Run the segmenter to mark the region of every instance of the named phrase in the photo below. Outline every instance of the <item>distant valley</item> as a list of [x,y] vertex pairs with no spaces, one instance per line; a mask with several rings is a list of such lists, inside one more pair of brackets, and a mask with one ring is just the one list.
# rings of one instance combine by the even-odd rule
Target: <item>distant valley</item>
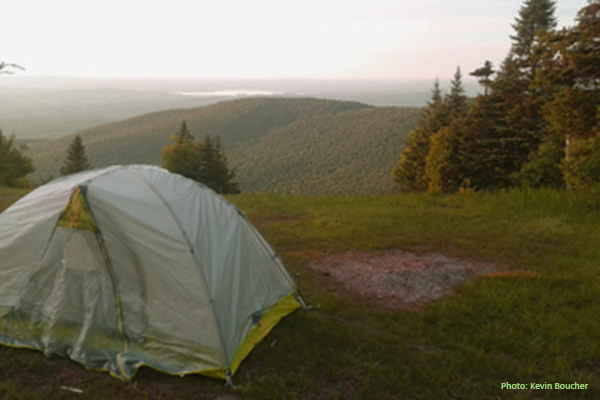
[[[223,101],[259,96],[293,98],[307,97],[359,102],[379,107],[423,107],[430,98],[433,81],[399,82],[371,81],[301,80],[223,80],[112,78],[31,77],[5,75],[0,77],[0,129],[6,134],[15,134],[19,143],[43,140],[73,133],[80,130],[156,111],[200,107]],[[469,93],[474,94],[478,90],[472,82],[465,84]]]
[[[376,107],[358,102],[326,100],[311,98],[290,98],[256,97],[221,102],[201,107],[176,109],[154,112],[77,131],[82,138],[90,161],[95,168],[116,164],[160,164],[160,151],[169,141],[169,136],[177,131],[182,120],[186,120],[191,134],[200,140],[207,135],[220,136],[231,166],[236,168],[237,178],[243,191],[268,191],[308,195],[385,193],[397,190],[389,175],[403,147],[406,136],[414,127],[420,118],[420,110],[416,108]],[[28,152],[37,168],[33,178],[44,180],[56,176],[66,153],[65,149],[75,134],[30,143]]]
[[7,136],[14,133],[19,141],[23,143],[66,135],[90,127],[116,121],[149,112],[169,109],[198,107],[214,103],[219,100],[214,98],[185,96],[164,92],[123,90],[106,88],[88,89],[73,89],[4,87],[0,85],[0,128]]

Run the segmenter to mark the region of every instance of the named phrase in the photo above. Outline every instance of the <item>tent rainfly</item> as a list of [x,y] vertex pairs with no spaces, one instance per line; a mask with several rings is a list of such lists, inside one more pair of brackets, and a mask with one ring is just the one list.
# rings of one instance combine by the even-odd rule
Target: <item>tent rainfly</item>
[[33,191],[0,214],[0,344],[37,349],[49,354],[67,356],[89,369],[107,371],[117,378],[130,379],[143,364],[173,375],[196,373],[229,380],[241,362],[255,346],[282,318],[305,304],[293,280],[272,248],[237,208],[205,186],[157,167],[145,166],[115,166],[104,169],[84,172],[56,180]]

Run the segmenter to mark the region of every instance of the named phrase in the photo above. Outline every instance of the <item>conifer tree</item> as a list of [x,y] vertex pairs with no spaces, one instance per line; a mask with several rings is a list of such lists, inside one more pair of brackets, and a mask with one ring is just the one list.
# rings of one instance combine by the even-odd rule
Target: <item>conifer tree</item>
[[426,160],[426,174],[428,185],[428,193],[434,194],[442,192],[453,192],[457,190],[464,179],[461,173],[460,166],[459,143],[457,139],[457,128],[452,123],[450,126],[441,129],[431,137],[430,144],[430,150]]
[[584,188],[600,181],[600,140],[599,136],[600,120],[600,74],[598,66],[600,59],[600,1],[594,0],[580,10],[576,19],[577,23],[574,27],[557,35],[555,50],[559,55],[555,69],[561,72],[553,74],[558,77],[562,88],[544,108],[544,114],[550,130],[553,134],[562,137],[564,141],[564,157],[561,165],[566,183],[572,188]]
[[227,163],[227,159],[221,147],[221,142],[218,135],[214,140],[207,135],[203,142],[193,138],[188,129],[186,122],[182,121],[179,132],[170,136],[170,144],[164,147],[161,153],[162,166],[171,172],[179,174],[202,183],[221,194],[232,194],[240,192],[237,182],[233,180],[235,176],[235,169],[229,170]]
[[67,149],[67,157],[63,162],[63,166],[61,167],[60,172],[63,175],[67,175],[87,170],[91,168],[91,166],[88,162],[87,157],[85,153],[85,148],[82,141],[81,137],[77,134],[70,144]]
[[15,137],[13,134],[9,137],[4,136],[0,129],[0,186],[5,186],[12,187],[19,186],[20,180],[30,173],[34,171],[34,167],[31,159],[22,154],[26,147],[14,148],[14,141]]
[[235,169],[229,169],[227,163],[227,158],[222,150],[220,137],[217,135],[213,141],[208,134],[202,144],[200,155],[201,161],[197,180],[203,183],[220,194],[235,194],[240,192],[237,182],[234,181],[235,175]]
[[[19,185],[20,180],[35,169],[31,159],[22,154],[27,147],[23,145],[18,148],[14,148],[14,134],[9,137],[5,137],[0,129],[0,186],[4,186],[13,187]],[[24,68],[16,64],[0,62],[0,74],[12,74],[13,72],[8,68],[14,68],[24,70]]]
[[453,120],[464,117],[468,110],[468,103],[466,93],[466,91],[462,82],[462,73],[460,67],[457,67],[456,71],[451,82],[451,90],[446,99],[448,115],[446,123],[449,125]]
[[530,154],[527,161],[523,166],[519,174],[515,177],[518,183],[523,186],[537,188],[542,187],[565,188],[565,182],[561,167],[565,154],[565,139],[559,135],[549,134],[543,141],[538,149]]
[[491,61],[487,60],[484,64],[484,66],[477,69],[469,74],[470,75],[479,78],[478,83],[484,87],[484,96],[488,96],[489,88],[493,81],[491,77],[496,72],[493,68],[493,65]]
[[468,180],[470,187],[481,189],[492,189],[510,186],[510,175],[515,168],[513,164],[517,161],[513,155],[515,144],[515,139],[505,136],[502,124],[498,124],[502,117],[504,112],[503,108],[498,106],[498,100],[494,95],[478,96],[470,109],[468,114],[457,128],[458,132],[456,135],[459,142],[459,157],[460,175],[463,181]]
[[176,173],[191,179],[197,180],[200,161],[200,154],[202,144],[199,140],[195,140],[189,131],[185,120],[183,120],[177,133],[171,135],[169,145],[165,146],[161,152],[161,156],[162,166],[171,172]]
[[[516,183],[519,172],[527,161],[538,148],[548,134],[542,112],[544,105],[549,99],[547,90],[542,90],[535,78],[550,56],[544,38],[556,28],[555,5],[552,0],[526,0],[520,10],[512,26],[516,33],[511,36],[513,43],[509,53],[503,62],[493,82],[489,84],[490,98],[478,105],[490,110],[478,113],[478,118],[490,118],[486,121],[480,121],[475,125],[482,127],[477,134],[481,141],[486,130],[490,135],[483,150],[490,152],[488,155],[482,154],[480,158],[490,157],[500,163],[495,175],[496,183],[491,183],[492,175],[484,179],[486,187],[503,187],[509,182]],[[483,129],[486,125],[494,129]]]
[[526,0],[519,11],[519,15],[515,18],[515,22],[512,26],[516,33],[510,36],[513,42],[509,56],[514,60],[519,70],[520,74],[524,75],[529,82],[533,81],[536,71],[535,54],[537,46],[542,35],[546,32],[553,31],[556,27],[557,21],[554,15],[556,7],[555,2],[551,0]]
[[596,92],[600,90],[600,0],[590,0],[588,5],[583,8],[579,11],[576,19],[577,24],[572,31],[571,35],[577,39],[573,48],[571,48],[571,63],[575,71],[575,77],[576,81],[579,86],[588,90]]
[[447,109],[443,100],[438,78],[436,79],[432,91],[432,96],[423,120],[416,129],[410,132],[407,138],[405,150],[400,154],[400,160],[392,171],[392,178],[404,188],[409,190],[418,191],[426,191],[428,186],[425,168],[426,166],[426,161],[429,151],[430,137],[447,124]]
[[428,131],[430,136],[449,124],[449,111],[447,105],[446,98],[442,96],[442,91],[438,79],[436,79],[432,91],[432,96],[431,101],[427,103],[428,107],[423,125],[426,131]]
[[179,132],[175,135],[177,135],[177,142],[181,143],[185,143],[189,141],[193,141],[193,137],[190,133],[185,120],[182,120]]
[[429,148],[430,134],[422,127],[418,127],[408,134],[406,141],[406,146],[404,150],[400,155],[400,159],[398,163],[392,170],[392,179],[401,185],[403,189],[414,191],[426,191],[428,186],[425,171],[426,159],[429,152]]
[[450,94],[446,97],[445,102],[446,115],[444,121],[446,125],[430,136],[430,145],[429,152],[426,158],[425,173],[429,193],[448,192],[455,191],[460,185],[462,180],[459,151],[459,142],[458,138],[459,132],[457,127],[465,117],[468,111],[468,101],[462,81],[462,71],[458,66],[451,82],[451,89]]

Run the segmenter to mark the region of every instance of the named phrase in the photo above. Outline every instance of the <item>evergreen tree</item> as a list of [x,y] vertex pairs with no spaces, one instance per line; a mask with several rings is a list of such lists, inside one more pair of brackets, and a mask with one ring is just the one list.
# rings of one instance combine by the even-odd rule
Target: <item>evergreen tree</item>
[[596,92],[600,89],[600,0],[590,0],[588,5],[579,11],[576,19],[577,24],[572,31],[572,34],[576,39],[574,47],[570,49],[570,60],[575,72],[575,77],[577,85],[588,90]]
[[428,186],[425,168],[426,168],[426,161],[429,151],[430,137],[447,124],[447,108],[443,100],[438,78],[436,79],[432,91],[432,97],[425,114],[424,119],[417,128],[410,132],[407,138],[405,150],[400,154],[400,160],[392,171],[392,178],[404,188],[409,190],[418,191],[426,191]]
[[564,138],[558,135],[548,135],[541,144],[538,150],[530,154],[528,161],[523,167],[518,175],[514,178],[523,186],[536,188],[543,187],[564,188],[565,186],[561,165],[565,152],[565,142]]
[[176,133],[177,137],[176,139],[178,143],[186,143],[190,141],[193,141],[193,137],[190,133],[185,120],[182,120],[182,123],[181,123],[179,132],[177,134]]
[[514,60],[519,70],[520,74],[524,75],[529,82],[531,82],[536,72],[535,53],[541,36],[546,32],[553,31],[556,27],[557,21],[554,15],[556,7],[555,2],[551,0],[526,0],[519,11],[519,15],[515,18],[515,22],[512,26],[515,31],[515,35],[510,36],[513,42],[509,56]]
[[[547,43],[544,39],[556,27],[555,8],[554,2],[550,0],[526,0],[512,26],[516,34],[511,36],[513,43],[510,51],[489,87],[493,106],[486,101],[486,106],[495,107],[497,112],[483,113],[492,119],[485,123],[495,128],[487,149],[492,152],[489,156],[498,160],[499,154],[503,158],[502,165],[495,175],[498,180],[497,186],[503,187],[510,181],[516,182],[520,171],[539,147],[548,133],[542,110],[549,99],[548,92],[543,90],[536,79],[538,72],[552,57],[552,53],[548,51]],[[486,185],[496,186],[489,181]]]
[[23,178],[28,174],[34,171],[34,167],[31,159],[21,154],[27,147],[13,148],[15,136],[5,137],[0,130],[0,186],[14,187],[19,186]]
[[193,138],[188,129],[184,120],[178,133],[171,135],[170,144],[164,147],[161,153],[162,166],[171,172],[179,174],[202,183],[221,194],[232,194],[240,192],[237,182],[233,180],[235,176],[235,169],[229,170],[227,163],[227,159],[222,149],[219,135],[214,140],[208,135],[203,142]]
[[[556,33],[555,2],[550,0],[526,0],[515,21],[512,48],[496,73],[489,61],[472,73],[485,88],[484,96],[478,96],[470,107],[466,107],[466,99],[460,96],[460,70],[455,74],[450,95],[444,98],[442,118],[428,119],[412,132],[400,162],[393,172],[395,179],[408,186],[411,182],[420,191],[427,183],[430,192],[452,191],[467,184],[482,189],[504,188],[519,183],[531,186],[561,186],[566,182],[572,188],[583,188],[600,182],[600,49],[600,0],[592,0],[578,14],[576,27]],[[424,176],[421,168],[423,156],[426,160]],[[429,130],[430,125],[435,124],[435,130]]]
[[162,166],[171,172],[176,173],[191,179],[198,180],[198,172],[200,164],[200,152],[203,144],[198,140],[195,140],[190,133],[185,120],[181,123],[179,131],[170,137],[170,144],[164,147],[161,153]]
[[600,181],[598,162],[600,158],[599,134],[600,118],[600,74],[598,67],[600,60],[600,1],[594,0],[580,10],[576,19],[577,23],[573,28],[562,33],[555,39],[558,58],[555,69],[559,71],[553,75],[559,78],[558,82],[560,90],[544,108],[544,116],[552,133],[563,138],[565,151],[562,166],[565,182],[572,188],[583,188]]
[[477,69],[469,74],[470,75],[479,78],[478,83],[484,87],[484,96],[488,96],[489,88],[493,81],[491,77],[496,72],[493,68],[493,65],[491,61],[485,61],[484,66]]
[[451,82],[451,90],[446,99],[446,103],[448,116],[446,122],[447,126],[454,120],[465,116],[468,110],[468,100],[466,95],[466,91],[462,82],[462,73],[460,67],[457,67],[456,71]]
[[432,96],[431,101],[427,103],[428,105],[423,126],[430,136],[449,124],[449,112],[446,100],[442,95],[442,91],[438,79],[436,79],[432,91]]
[[217,182],[215,177],[216,163],[216,157],[212,139],[208,134],[202,143],[200,150],[200,162],[197,174],[197,180],[216,191]]
[[546,126],[541,110],[543,106],[542,99],[531,93],[527,93],[528,80],[516,74],[517,66],[513,60],[507,59],[504,65],[503,74],[499,74],[494,83],[495,95],[491,97],[497,109],[503,111],[499,113],[492,113],[498,118],[491,122],[496,128],[499,139],[511,144],[510,163],[513,169],[505,171],[509,175],[513,175],[518,173],[531,153],[537,150],[547,133]]
[[[14,134],[9,137],[5,137],[0,129],[0,186],[7,186],[11,187],[18,186],[27,174],[35,170],[31,159],[23,155],[22,152],[27,149],[24,145],[19,148],[14,148]],[[15,68],[24,70],[24,68],[16,64],[0,62],[0,74],[10,74],[14,73],[9,68]]]
[[446,192],[451,192],[457,190],[460,185],[462,180],[459,151],[458,128],[467,113],[469,108],[468,101],[462,81],[462,74],[458,66],[451,82],[451,90],[449,95],[445,99],[445,107],[446,113],[444,121],[446,125],[430,136],[430,144],[429,152],[426,158],[425,173],[429,193]]
[[408,134],[406,141],[406,146],[400,157],[398,164],[392,169],[392,178],[405,189],[413,191],[426,191],[428,186],[425,171],[426,159],[429,152],[430,133],[422,127],[418,127]]
[[227,163],[227,159],[221,148],[221,141],[218,134],[213,141],[208,134],[202,144],[200,155],[201,161],[197,180],[203,183],[220,194],[235,194],[240,192],[237,182],[233,180],[235,177],[235,169],[229,169]]
[[67,175],[87,170],[91,168],[91,165],[88,163],[84,145],[80,136],[76,135],[72,142],[70,144],[67,149],[67,157],[63,162],[63,166],[61,167],[60,172],[63,175]]
[[431,137],[430,144],[430,150],[426,160],[426,174],[428,185],[428,192],[432,194],[443,192],[453,192],[457,190],[461,184],[463,180],[460,169],[459,147],[459,143],[457,139],[457,128],[455,124],[451,124],[449,127],[443,128]]
[[[463,119],[457,129],[458,131],[456,135],[459,142],[459,162],[460,176],[463,181],[468,181],[473,188],[484,189],[492,189],[510,186],[510,175],[515,169],[514,165],[516,161],[513,155],[516,143],[514,138],[506,137],[501,125],[497,123],[502,117],[504,110],[499,106],[497,97],[493,95],[479,96],[472,105],[467,116]],[[494,124],[489,122],[494,120]]]
[[[442,94],[437,78],[432,89],[432,97],[424,121],[413,131],[408,134],[405,151],[401,154],[399,163],[392,171],[392,178],[409,190],[434,192],[441,191],[449,191],[456,177],[457,168],[456,164],[458,159],[456,152],[457,146],[453,145],[449,147],[449,143],[457,143],[451,137],[455,131],[450,130],[437,137],[435,154],[430,156],[432,140],[437,134],[465,116],[469,108],[468,101],[462,81],[462,72],[458,66],[451,82],[450,93],[442,99]],[[428,166],[428,162],[436,164]]]

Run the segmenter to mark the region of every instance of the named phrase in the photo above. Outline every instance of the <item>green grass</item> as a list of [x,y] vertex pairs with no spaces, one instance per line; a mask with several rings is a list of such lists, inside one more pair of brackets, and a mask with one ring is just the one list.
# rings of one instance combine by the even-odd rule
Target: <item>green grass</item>
[[[296,279],[312,310],[297,312],[283,320],[245,360],[235,376],[236,395],[256,399],[393,399],[600,398],[600,273],[600,192],[521,191],[444,196],[407,195],[302,198],[260,194],[232,196],[228,199],[242,209],[277,250]],[[348,251],[380,252],[390,249],[401,249],[420,253],[434,251],[451,256],[495,262],[502,272],[490,277],[481,277],[458,288],[458,293],[417,311],[391,311],[361,302],[331,282],[330,278],[305,268],[310,258]],[[0,347],[0,365],[4,378],[0,380],[0,398],[41,398],[44,391],[72,399],[74,395],[59,391],[63,366],[80,372],[68,384],[99,396],[118,398],[211,398],[226,391],[218,381],[191,375],[183,379],[144,369],[136,376],[136,388],[100,373],[86,372],[66,359],[47,360],[41,353]],[[588,390],[501,390],[502,383],[588,383]],[[26,381],[39,382],[39,391],[32,384],[22,396],[15,386]]]

